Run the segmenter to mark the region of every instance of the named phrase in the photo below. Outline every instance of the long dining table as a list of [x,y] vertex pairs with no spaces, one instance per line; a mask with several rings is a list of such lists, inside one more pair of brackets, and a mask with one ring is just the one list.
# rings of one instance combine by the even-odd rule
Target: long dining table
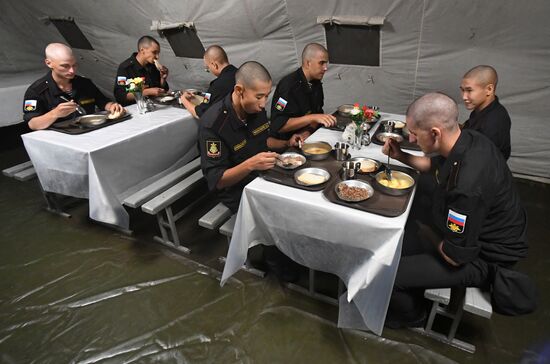
[[[397,217],[386,217],[332,203],[320,191],[312,192],[268,181],[258,177],[245,187],[240,204],[221,281],[222,286],[242,267],[246,260],[248,249],[258,244],[274,245],[293,260],[311,269],[336,274],[348,289],[338,298],[339,308],[338,327],[368,330],[381,335],[400,256],[405,224],[408,217],[414,195],[414,189],[405,211]],[[351,157],[368,157],[383,161],[387,158],[381,151],[381,146],[373,143],[360,149],[350,149]],[[308,138],[307,142],[324,141],[332,145],[342,140],[342,132],[325,129],[320,129]],[[381,119],[369,132],[372,136],[382,120],[404,120],[404,115],[382,113]],[[397,160],[391,164],[401,165]],[[423,153],[412,151],[418,155]]]
[[94,220],[126,230],[129,228],[129,215],[122,203],[126,197],[198,156],[198,123],[187,110],[167,105],[157,105],[154,111],[140,114],[135,104],[126,108],[132,117],[124,121],[82,134],[72,135],[52,130],[41,130],[22,135],[23,142],[34,167],[44,192],[89,199],[89,217]]

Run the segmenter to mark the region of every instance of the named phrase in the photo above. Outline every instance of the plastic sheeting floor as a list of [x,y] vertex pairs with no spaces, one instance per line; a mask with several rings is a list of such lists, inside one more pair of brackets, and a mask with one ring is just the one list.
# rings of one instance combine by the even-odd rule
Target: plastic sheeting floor
[[[286,289],[269,277],[262,279],[241,271],[223,289],[219,285],[219,273],[222,268],[216,258],[226,250],[226,239],[197,226],[198,211],[182,223],[180,234],[194,249],[194,254],[187,258],[176,255],[152,242],[156,221],[146,216],[134,216],[136,233],[132,238],[93,223],[87,219],[87,203],[83,201],[71,209],[72,219],[57,217],[45,211],[37,180],[20,182],[0,176],[0,363],[278,363],[488,363],[548,363],[550,355],[549,263],[550,259],[549,232],[550,186],[518,182],[530,219],[530,257],[519,266],[535,278],[541,292],[540,309],[532,315],[514,318],[495,315],[490,321],[466,314],[457,335],[477,345],[476,354],[469,354],[407,330],[385,330],[382,338],[366,332],[336,329],[337,307],[316,301]],[[0,169],[25,161],[24,150],[0,151]]]

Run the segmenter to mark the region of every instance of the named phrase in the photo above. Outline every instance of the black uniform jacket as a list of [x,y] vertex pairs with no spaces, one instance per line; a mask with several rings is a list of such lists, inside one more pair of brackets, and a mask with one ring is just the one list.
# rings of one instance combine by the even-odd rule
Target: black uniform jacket
[[[59,88],[55,82],[50,71],[46,75],[30,85],[25,94],[23,107],[24,119],[27,123],[33,118],[44,114],[55,108],[58,104],[67,102],[60,97],[62,96],[69,100],[73,100],[84,108],[87,114],[94,114],[96,107],[103,111],[106,104],[110,101],[95,85],[91,80],[77,75],[72,79],[72,96],[66,93]],[[59,118],[55,123],[70,119],[80,114],[75,113],[63,118]]]
[[[232,105],[231,93],[227,96],[210,107],[201,119],[199,135],[199,143],[201,158],[201,166],[210,190],[215,190],[218,182],[226,170],[236,166],[251,157],[261,152],[267,151],[267,140],[269,132],[269,122],[265,111],[249,115],[244,123],[237,116]],[[235,213],[237,210],[244,187],[256,177],[258,173],[251,173],[241,181],[218,192],[221,201]]]
[[505,265],[515,262],[527,254],[527,241],[526,237],[527,219],[525,210],[521,205],[519,196],[514,186],[512,175],[500,151],[483,135],[473,130],[462,130],[461,134],[447,159],[440,156],[432,158],[432,168],[437,184],[432,206],[435,225],[443,235],[443,252],[456,262],[462,264],[480,258],[488,262]]
[[324,98],[322,82],[318,80],[308,82],[301,68],[281,79],[277,86],[272,100],[271,113],[271,130],[272,136],[286,140],[294,133],[279,133],[279,131],[285,124],[289,118],[299,117],[310,114],[323,113]]
[[233,91],[235,84],[235,75],[238,69],[232,65],[229,65],[224,68],[216,79],[211,82],[204,98],[204,102],[202,104],[195,106],[195,111],[200,118],[203,115],[209,107],[225,97],[225,96]]
[[510,157],[511,151],[511,136],[510,138],[511,120],[509,114],[503,105],[499,101],[497,96],[494,101],[482,110],[478,112],[474,110],[470,115],[469,119],[464,123],[464,129],[469,129],[476,130],[488,137],[497,147],[501,152],[506,160]]
[[167,81],[163,86],[161,86],[161,80],[160,73],[154,64],[147,64],[143,66],[137,61],[136,57],[137,53],[133,53],[131,56],[119,65],[114,86],[114,94],[117,102],[123,105],[128,105],[135,102],[129,102],[126,98],[127,93],[125,83],[127,79],[138,77],[145,77],[145,86],[148,87],[163,87],[166,91],[170,89]]

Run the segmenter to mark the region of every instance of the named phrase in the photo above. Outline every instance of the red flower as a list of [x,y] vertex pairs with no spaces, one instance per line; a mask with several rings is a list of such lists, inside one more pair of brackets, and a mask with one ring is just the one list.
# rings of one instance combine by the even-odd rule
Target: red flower
[[359,108],[359,103],[354,103],[354,108]]

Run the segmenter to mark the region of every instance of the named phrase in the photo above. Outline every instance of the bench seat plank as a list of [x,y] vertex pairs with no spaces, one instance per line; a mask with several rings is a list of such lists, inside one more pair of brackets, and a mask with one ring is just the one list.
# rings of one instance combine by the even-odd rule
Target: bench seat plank
[[123,202],[124,205],[132,208],[136,208],[140,206],[145,202],[169,188],[192,173],[196,172],[200,167],[200,158],[196,158],[190,162],[165,176],[127,197]]
[[199,220],[198,225],[213,230],[215,229],[228,219],[231,215],[231,210],[222,203],[219,203],[202,217]]
[[36,177],[36,172],[33,166],[30,168],[26,169],[16,173],[13,176],[16,180],[21,181],[26,181]]
[[190,189],[191,189],[203,180],[203,175],[201,170],[198,170],[186,178],[151,200],[142,205],[142,210],[147,213],[154,215],[161,211],[176,201],[181,197],[188,193]]
[[33,167],[31,160],[26,162],[22,163],[3,170],[2,172],[5,176],[10,177],[14,177],[15,174],[19,172]]
[[235,214],[221,226],[219,230],[220,233],[225,236],[230,237],[232,236],[236,219],[237,214]]

